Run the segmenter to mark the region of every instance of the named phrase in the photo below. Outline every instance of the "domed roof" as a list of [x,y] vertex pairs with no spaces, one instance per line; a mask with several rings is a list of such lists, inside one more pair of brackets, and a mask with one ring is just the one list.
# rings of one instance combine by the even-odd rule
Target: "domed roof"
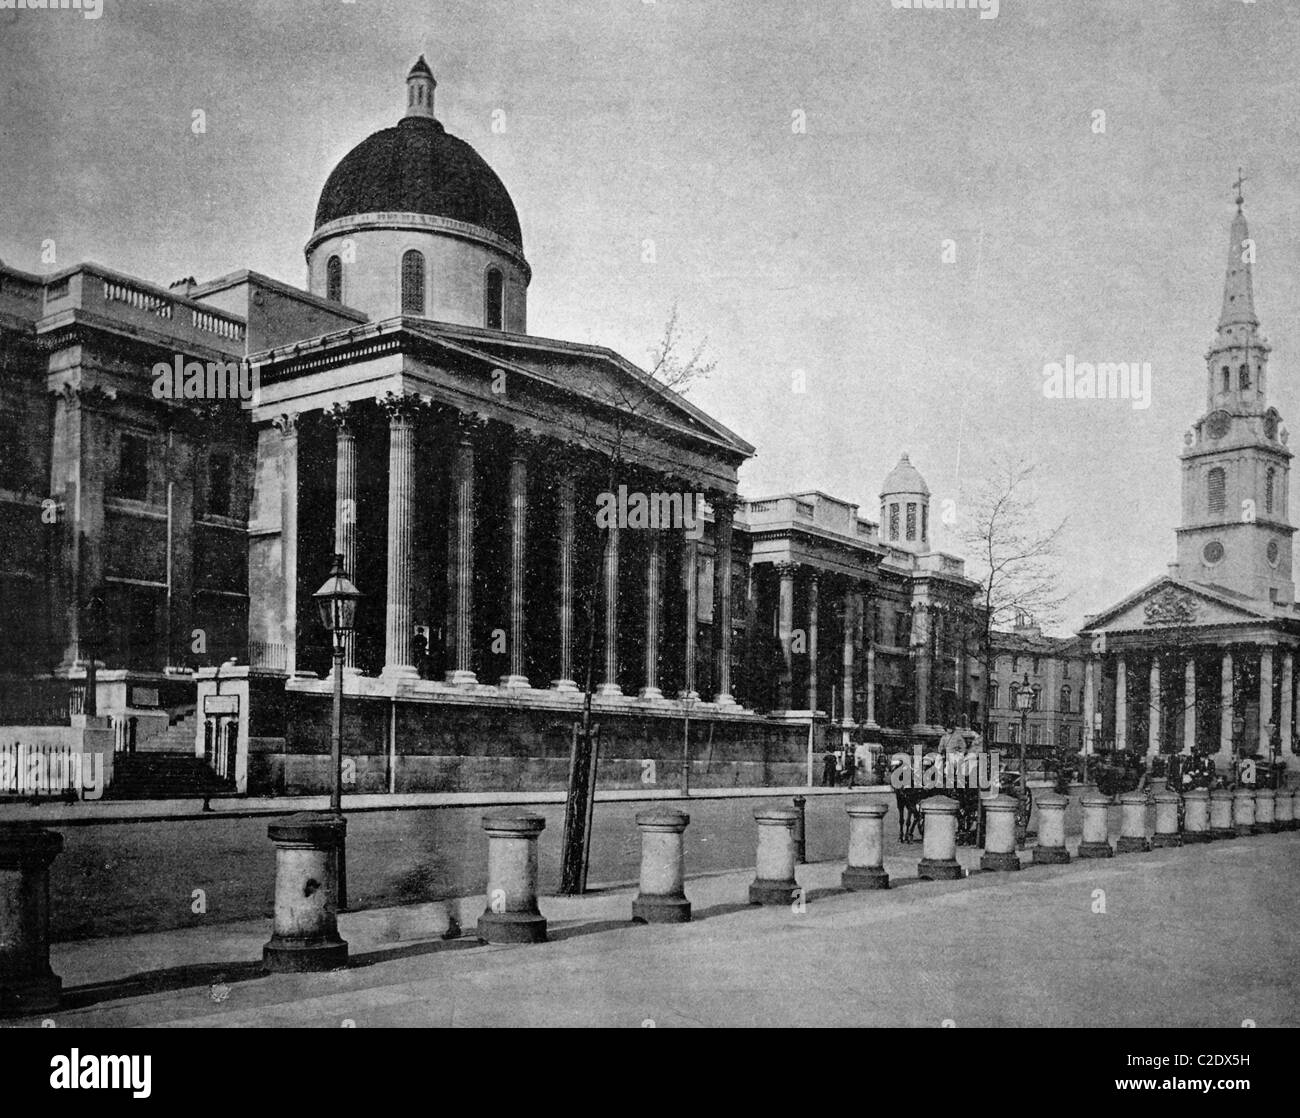
[[930,491],[924,479],[917,469],[911,464],[908,454],[904,453],[897,464],[886,478],[882,486],[881,495],[897,493],[922,494],[928,496]]
[[395,126],[376,132],[346,155],[326,180],[317,208],[314,228],[347,216],[378,212],[413,213],[447,218],[484,228],[522,249],[522,235],[515,207],[501,180],[469,144],[447,133],[441,123],[429,116],[407,115]]

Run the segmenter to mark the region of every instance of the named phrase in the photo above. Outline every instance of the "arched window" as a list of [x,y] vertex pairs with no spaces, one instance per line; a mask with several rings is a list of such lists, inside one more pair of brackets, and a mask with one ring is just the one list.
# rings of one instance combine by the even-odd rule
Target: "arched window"
[[991,710],[1000,707],[1000,686],[996,683],[990,684],[988,701]]
[[1230,391],[1231,385],[1231,380],[1230,367],[1226,365],[1222,367],[1222,391],[1226,393]]
[[896,503],[891,503],[889,507],[889,537],[891,541],[897,541],[899,537],[899,505]]
[[1248,365],[1243,363],[1239,369],[1239,389],[1246,390],[1251,387],[1251,379]]
[[917,503],[909,502],[906,507],[906,537],[907,541],[915,541],[917,534]]
[[1041,687],[1035,685],[1032,689],[1031,710],[1036,712],[1040,710]]
[[328,300],[339,303],[343,302],[342,261],[338,255],[333,255],[327,260],[326,277],[326,296]]
[[1071,688],[1067,685],[1061,687],[1059,709],[1063,712],[1069,712],[1071,708]]
[[1008,707],[1013,710],[1017,709],[1017,701],[1020,688],[1018,684],[1013,683],[1008,686]]
[[488,329],[503,329],[504,299],[504,283],[502,273],[497,268],[489,268],[486,277],[485,302],[485,323]]
[[409,250],[403,254],[401,262],[401,313],[421,316],[425,314],[425,292],[424,257],[419,251]]
[[1223,513],[1226,506],[1226,471],[1220,467],[1215,467],[1209,471],[1207,481],[1207,499],[1209,513]]
[[1265,487],[1265,506],[1266,512],[1273,513],[1275,480],[1275,469],[1271,467],[1266,470]]

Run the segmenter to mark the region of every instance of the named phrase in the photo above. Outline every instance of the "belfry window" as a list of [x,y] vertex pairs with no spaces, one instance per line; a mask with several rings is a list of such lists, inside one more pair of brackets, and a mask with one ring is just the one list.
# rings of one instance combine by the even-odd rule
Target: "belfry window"
[[908,502],[907,506],[906,519],[906,539],[913,542],[916,539],[917,527],[917,507],[915,503]]
[[326,296],[329,301],[341,303],[343,298],[342,291],[342,261],[338,255],[333,255],[327,260],[326,275]]
[[401,313],[422,316],[425,312],[424,256],[416,250],[409,250],[403,254],[401,264]]
[[889,507],[889,537],[891,541],[897,541],[899,538],[899,507],[897,503],[891,503]]
[[1220,514],[1224,512],[1226,505],[1226,474],[1224,468],[1217,467],[1210,469],[1207,480],[1207,500],[1209,513]]
[[1222,391],[1226,393],[1230,391],[1231,387],[1231,378],[1230,367],[1226,365],[1222,367]]
[[921,507],[921,542],[927,542],[928,538],[928,505],[924,503]]
[[1239,369],[1239,389],[1246,390],[1251,387],[1251,380],[1249,368],[1247,364],[1242,364]]
[[504,292],[504,283],[502,273],[497,268],[490,268],[486,276],[485,299],[485,325],[490,329],[503,329]]
[[1269,513],[1273,513],[1275,480],[1275,469],[1271,467],[1267,469],[1265,479],[1265,511]]

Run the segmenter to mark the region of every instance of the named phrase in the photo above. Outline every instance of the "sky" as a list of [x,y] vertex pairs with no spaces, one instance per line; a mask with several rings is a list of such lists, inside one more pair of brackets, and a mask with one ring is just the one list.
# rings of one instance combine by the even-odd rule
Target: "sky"
[[[1300,283],[1300,4],[1238,0],[1001,0],[996,19],[961,10],[896,9],[890,0],[354,0],[103,0],[102,12],[0,10],[0,260],[36,273],[88,260],[160,283],[248,268],[304,286],[304,247],[327,173],[355,145],[402,114],[405,71],[424,52],[438,79],[438,117],[491,163],[517,203],[530,265],[529,332],[604,345],[645,365],[674,303],[687,341],[706,339],[717,368],[689,396],[758,449],[740,475],[745,496],[817,489],[854,502],[874,521],[882,478],[906,451],[934,492],[937,547],[960,553],[964,511],[992,459],[1010,453],[1038,461],[1037,517],[1045,527],[1064,520],[1059,565],[1070,599],[1055,630],[1061,633],[1160,574],[1173,557],[1183,433],[1204,410],[1205,356],[1219,314],[1237,167],[1245,168],[1246,211],[1257,246],[1255,301],[1271,352],[1270,397],[1286,420],[1297,416]],[[1151,403],[1044,398],[1044,365],[1075,360],[1151,364]],[[55,241],[55,263],[41,262],[44,241]]]

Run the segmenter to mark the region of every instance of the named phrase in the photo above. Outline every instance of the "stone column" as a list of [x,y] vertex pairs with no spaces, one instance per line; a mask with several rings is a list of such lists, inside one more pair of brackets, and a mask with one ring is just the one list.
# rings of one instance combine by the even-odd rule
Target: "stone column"
[[618,681],[618,585],[620,529],[616,519],[612,518],[607,530],[603,559],[604,665],[603,679],[596,693],[602,696],[622,697],[623,693]]
[[547,940],[547,920],[540,913],[537,902],[538,859],[537,840],[546,823],[544,816],[531,813],[492,812],[483,817],[482,825],[489,839],[487,895],[487,906],[477,925],[477,938],[488,943],[535,943]]
[[635,821],[641,833],[642,845],[639,892],[632,905],[633,922],[650,923],[672,923],[689,922],[691,918],[691,904],[684,894],[684,858],[683,835],[690,818],[687,814],[671,809],[653,809],[637,813]]
[[842,667],[842,720],[845,725],[852,725],[854,721],[854,697],[853,684],[854,666],[855,596],[853,590],[846,590],[842,600],[843,622]]
[[749,904],[789,904],[800,891],[795,876],[794,830],[797,816],[795,809],[760,807],[753,810],[758,827],[758,839],[756,857],[756,878],[749,888]]
[[510,527],[510,614],[509,673],[500,680],[506,688],[527,688],[531,685],[526,672],[525,652],[527,515],[528,511],[528,455],[536,439],[528,432],[515,431],[511,452],[509,478]]
[[379,402],[389,417],[389,443],[387,529],[388,536],[386,601],[385,662],[382,674],[387,679],[417,679],[418,673],[413,663],[411,574],[413,539],[414,469],[414,421],[422,406],[418,395],[388,393]]
[[452,665],[446,676],[447,684],[470,687],[478,682],[473,664],[474,600],[474,563],[476,511],[475,506],[475,439],[486,423],[475,413],[459,413],[456,418],[457,433],[452,475],[454,519],[450,532],[448,577],[450,581],[452,654]]
[[65,844],[62,835],[28,824],[0,824],[0,1016],[17,1016],[53,1010],[59,1006],[62,983],[49,964],[49,867]]
[[[336,470],[334,552],[343,556],[343,568],[355,582],[356,576],[356,541],[357,495],[355,416],[353,405],[336,403],[325,415],[335,430]],[[350,631],[344,635],[344,675],[359,675],[355,660],[355,631]]]
[[559,521],[559,590],[558,617],[560,648],[559,653],[559,678],[551,685],[556,691],[575,693],[578,689],[573,677],[573,582],[575,523],[575,483],[572,475],[566,468],[559,480],[558,489]]
[[820,572],[810,569],[808,579],[808,628],[807,632],[808,680],[808,709],[814,713],[818,708],[818,655],[819,611],[819,590]]
[[273,426],[280,432],[282,439],[280,451],[281,473],[281,571],[283,598],[282,639],[285,649],[285,668],[291,678],[296,670],[297,594],[297,541],[299,416],[295,414],[283,414],[272,420]]
[[1158,656],[1153,656],[1149,677],[1149,718],[1147,758],[1156,758],[1160,753],[1160,735],[1163,713],[1163,704],[1161,692],[1161,671]]
[[739,502],[735,496],[723,495],[712,499],[715,529],[715,633],[717,693],[713,701],[719,706],[735,706],[736,702],[732,694],[732,665],[731,661],[733,633],[732,618],[732,546],[734,514]]
[[850,832],[847,865],[841,876],[842,887],[851,891],[885,889],[889,887],[889,877],[883,866],[883,820],[889,809],[887,803],[871,802],[860,802],[847,805],[846,810],[850,820]]
[[957,802],[945,796],[937,796],[921,801],[920,808],[924,821],[923,846],[923,856],[918,865],[918,878],[934,880],[953,880],[963,877],[963,870],[956,858],[956,831],[959,806]]
[[663,699],[659,683],[660,631],[661,613],[661,575],[662,563],[661,534],[658,529],[652,528],[648,530],[648,551],[646,565],[645,635],[644,652],[645,683],[640,692],[640,698],[653,701]]
[[698,540],[687,534],[685,541],[686,615],[685,637],[684,682],[682,699],[690,701],[698,701],[700,697],[697,688],[698,565]]
[[1096,703],[1096,663],[1094,658],[1090,656],[1085,662],[1084,697],[1084,731],[1085,755],[1092,755],[1096,749],[1094,722],[1097,708]]
[[784,562],[775,564],[780,578],[778,635],[782,650],[782,664],[779,685],[779,707],[784,710],[790,709],[792,704],[793,668],[793,655],[792,651],[795,580],[798,564]]
[[1233,741],[1233,726],[1234,676],[1233,657],[1231,651],[1225,651],[1222,658],[1221,677],[1221,698],[1220,737],[1219,748],[1214,759],[1217,765],[1232,765],[1234,748]]
[[1279,742],[1281,759],[1289,762],[1288,755],[1293,753],[1294,680],[1293,655],[1291,649],[1285,649],[1282,656],[1281,700]]
[[1258,751],[1266,760],[1271,757],[1271,742],[1268,727],[1273,719],[1273,650],[1271,646],[1265,645],[1260,649],[1259,687]]
[[980,869],[987,871],[1017,871],[1022,867],[1016,852],[1016,813],[1020,802],[1016,798],[1000,794],[983,800],[982,805],[985,815],[985,853],[981,856]]
[[1126,661],[1120,656],[1116,664],[1115,725],[1115,749],[1119,751],[1127,749],[1127,672]]
[[269,825],[268,834],[276,848],[275,905],[272,937],[263,948],[263,970],[280,973],[332,970],[347,965],[348,945],[339,935],[337,923],[340,856],[346,829],[346,818],[329,812],[301,813]]
[[866,726],[871,729],[879,728],[876,718],[875,699],[875,674],[876,670],[874,645],[869,645],[866,651],[866,709],[867,713]]
[[1038,864],[1064,864],[1071,860],[1065,845],[1065,814],[1069,804],[1068,797],[1053,793],[1047,793],[1037,798],[1036,805],[1039,813],[1038,842],[1033,849],[1033,863]]
[[1196,670],[1194,657],[1189,656],[1184,671],[1184,739],[1182,751],[1183,756],[1192,756],[1197,734],[1196,703]]

